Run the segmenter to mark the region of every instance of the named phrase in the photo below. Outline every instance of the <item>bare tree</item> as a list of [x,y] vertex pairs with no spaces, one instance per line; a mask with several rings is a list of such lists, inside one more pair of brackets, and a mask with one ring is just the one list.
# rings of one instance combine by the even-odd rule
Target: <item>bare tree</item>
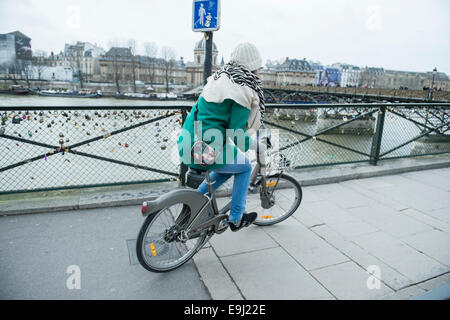
[[32,61],[30,60],[18,60],[20,61],[22,73],[26,81],[28,89],[29,88],[31,87],[31,83],[30,82],[33,76],[33,68]]
[[33,70],[36,72],[38,81],[41,81],[41,77],[44,70],[48,67],[47,62],[47,58],[48,54],[44,51],[40,50],[35,50],[34,53],[32,61],[33,66]]
[[111,49],[110,54],[107,58],[107,59],[111,60],[111,63],[108,63],[108,67],[109,67],[107,72],[108,74],[112,73],[114,80],[115,85],[116,83],[116,92],[120,94],[120,80],[122,79],[123,73],[123,61],[121,61],[120,56],[118,53],[117,48],[120,42],[116,39],[114,39],[109,41],[109,45]]
[[363,87],[369,83],[371,79],[370,80],[370,75],[368,71],[367,67],[366,67],[361,71],[358,83],[358,87]]
[[112,70],[114,77],[114,81],[116,85],[116,90],[119,94],[120,92],[120,81],[122,77],[122,62],[120,61],[120,57],[118,54],[117,50],[113,50],[112,55]]
[[84,87],[84,74],[82,68],[83,59],[83,55],[81,51],[71,51],[68,55],[68,56],[70,60],[70,64],[73,74],[74,74],[78,77],[80,85],[80,88],[83,89]]
[[133,84],[133,92],[135,93],[137,92],[136,83],[136,69],[139,63],[136,58],[136,40],[134,39],[129,39],[128,42],[128,46],[130,50],[131,54],[131,72]]
[[155,64],[156,56],[158,51],[158,47],[156,43],[154,42],[145,42],[144,45],[144,51],[147,58],[148,56],[149,62],[148,66],[149,82],[152,84],[154,82],[155,70]]
[[20,78],[21,71],[20,68],[19,64],[16,58],[14,58],[7,66],[8,74],[8,78],[12,79],[14,84],[17,85]]
[[18,84],[17,80],[22,79],[26,81],[28,87],[30,87],[31,83],[30,83],[32,76],[32,65],[31,60],[19,59],[15,58],[13,62],[11,67],[13,71],[13,75],[12,73],[14,84]]
[[162,58],[164,61],[164,73],[166,88],[166,92],[169,93],[169,89],[170,77],[172,73],[175,66],[175,53],[173,49],[169,47],[165,46],[161,48],[161,54]]

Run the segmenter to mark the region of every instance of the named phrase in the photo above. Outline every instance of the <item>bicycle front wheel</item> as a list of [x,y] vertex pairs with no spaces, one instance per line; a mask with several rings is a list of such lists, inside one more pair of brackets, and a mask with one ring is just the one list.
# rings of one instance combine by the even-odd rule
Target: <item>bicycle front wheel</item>
[[261,186],[257,186],[256,190],[260,192],[249,192],[247,199],[247,212],[257,212],[258,216],[254,223],[256,225],[264,226],[276,224],[288,218],[296,211],[300,204],[302,199],[302,190],[300,184],[291,176],[283,174],[276,174],[266,177],[265,183],[269,194],[271,194],[272,205],[268,208],[263,208],[260,194]]
[[188,261],[203,245],[207,236],[206,231],[196,238],[190,239],[186,239],[182,236],[191,213],[188,206],[182,203],[178,203],[163,209],[154,214],[149,215],[144,222],[139,233],[136,245],[137,258],[141,265],[148,270],[154,272],[165,272],[173,270],[179,267]]

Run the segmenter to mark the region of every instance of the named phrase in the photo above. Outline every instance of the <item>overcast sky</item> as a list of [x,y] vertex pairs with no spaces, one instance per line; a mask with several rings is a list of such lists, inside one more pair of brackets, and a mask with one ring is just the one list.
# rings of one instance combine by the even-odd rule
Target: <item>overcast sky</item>
[[[418,71],[431,71],[434,67],[450,75],[450,0],[221,0],[221,29],[213,34],[219,53],[219,59],[228,60],[235,45],[244,41],[251,41],[259,48],[264,61],[281,59],[286,57],[319,61],[325,64],[342,62],[363,66],[383,67],[387,69]],[[98,44],[107,50],[113,41],[125,46],[129,38],[137,39],[138,51],[143,52],[143,42],[152,41],[160,46],[172,47],[178,57],[183,56],[186,61],[193,61],[193,49],[195,42],[201,39],[202,33],[192,32],[192,0],[44,0],[0,0],[0,34],[20,30],[31,38],[32,49],[58,52],[64,50],[64,43],[73,43],[79,40]]]

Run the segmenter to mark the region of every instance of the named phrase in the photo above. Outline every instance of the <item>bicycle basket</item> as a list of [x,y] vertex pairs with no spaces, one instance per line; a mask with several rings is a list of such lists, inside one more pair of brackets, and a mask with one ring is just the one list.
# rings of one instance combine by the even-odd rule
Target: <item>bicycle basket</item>
[[300,161],[301,151],[301,145],[296,137],[290,134],[284,133],[279,139],[279,144],[276,150],[272,148],[268,148],[266,151],[266,167],[271,171],[277,171],[293,169],[298,165]]
[[278,170],[276,171],[282,170],[284,171],[290,168],[292,163],[284,154],[280,153],[276,153],[270,157],[271,161],[269,162],[268,167],[273,170]]

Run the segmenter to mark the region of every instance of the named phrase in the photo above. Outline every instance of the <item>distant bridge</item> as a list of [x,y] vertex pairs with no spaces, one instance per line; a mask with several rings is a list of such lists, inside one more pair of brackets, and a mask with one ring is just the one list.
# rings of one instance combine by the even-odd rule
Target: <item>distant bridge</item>
[[[291,85],[279,86],[264,84],[266,103],[337,103],[380,102],[428,102],[429,90],[382,89],[374,88],[327,87],[317,86],[301,86]],[[450,92],[444,91],[437,91],[433,93],[433,102],[450,102]]]

